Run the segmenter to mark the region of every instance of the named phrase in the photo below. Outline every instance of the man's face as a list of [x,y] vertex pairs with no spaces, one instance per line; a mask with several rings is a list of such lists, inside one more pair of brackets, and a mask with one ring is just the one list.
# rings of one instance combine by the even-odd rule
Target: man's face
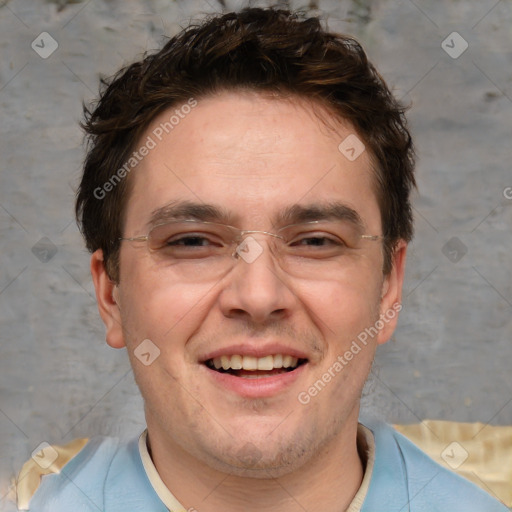
[[[387,322],[377,337],[369,339],[350,359],[343,357],[359,334],[372,325],[399,299],[404,257],[388,276],[382,276],[382,241],[362,240],[358,247],[339,257],[314,261],[314,273],[299,265],[290,273],[271,252],[276,238],[258,232],[251,236],[262,250],[254,261],[238,257],[225,273],[210,276],[206,263],[192,260],[185,273],[140,242],[122,241],[119,284],[110,291],[115,300],[105,305],[99,289],[100,310],[107,325],[107,341],[114,347],[126,346],[145,402],[149,436],[218,469],[245,475],[243,468],[275,468],[277,475],[299,467],[357,423],[359,397],[373,359],[376,344],[388,340],[396,321]],[[210,220],[227,223],[241,229],[274,232],[288,223],[282,213],[326,210],[329,205],[355,212],[364,234],[377,235],[383,233],[368,152],[351,161],[337,147],[353,130],[348,123],[331,129],[313,113],[313,105],[297,100],[269,99],[255,93],[227,93],[203,99],[159,142],[153,131],[173,114],[174,107],[157,118],[140,140],[142,145],[150,135],[157,144],[131,173],[132,187],[127,205],[123,237],[145,236],[152,224],[163,223],[162,212],[179,206],[210,205],[224,215]],[[265,358],[262,367],[279,366],[281,354],[290,369],[217,371],[213,361],[222,356],[236,367],[242,361],[251,367],[251,357]],[[143,364],[134,353],[142,340],[149,340],[161,351],[150,365]],[[354,218],[339,221],[354,229]],[[307,391],[321,378],[316,393]]]

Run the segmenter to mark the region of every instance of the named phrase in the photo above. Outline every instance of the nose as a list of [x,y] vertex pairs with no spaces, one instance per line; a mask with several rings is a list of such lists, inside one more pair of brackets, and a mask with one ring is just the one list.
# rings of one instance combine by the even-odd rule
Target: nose
[[231,271],[226,277],[225,286],[219,297],[220,307],[225,317],[241,319],[259,324],[272,321],[285,319],[291,315],[297,299],[291,289],[288,276],[279,268],[272,253],[270,241],[256,235],[246,236],[235,251],[234,256],[237,261]]

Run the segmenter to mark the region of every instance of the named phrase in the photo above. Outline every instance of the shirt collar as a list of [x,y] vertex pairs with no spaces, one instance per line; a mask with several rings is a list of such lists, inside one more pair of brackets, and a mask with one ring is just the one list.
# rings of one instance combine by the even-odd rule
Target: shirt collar
[[[364,468],[364,476],[360,487],[353,499],[346,512],[360,512],[368,491],[373,471],[375,460],[375,446],[374,437],[371,431],[361,424],[358,425],[357,440],[358,452],[363,462]],[[147,428],[139,438],[139,450],[144,469],[151,484],[156,493],[164,505],[172,512],[187,512],[187,510],[176,498],[166,486],[160,477],[154,465],[148,450],[147,443]]]

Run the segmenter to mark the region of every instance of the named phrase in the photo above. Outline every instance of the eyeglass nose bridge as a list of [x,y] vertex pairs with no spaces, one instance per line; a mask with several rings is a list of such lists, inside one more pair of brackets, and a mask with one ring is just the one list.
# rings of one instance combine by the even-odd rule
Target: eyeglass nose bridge
[[[259,250],[255,251],[246,245],[241,251],[240,247],[244,244],[247,235],[258,234],[262,234],[270,236],[279,239],[284,240],[284,237],[278,234],[266,231],[258,230],[241,230],[238,235],[236,239],[234,240],[236,245],[231,255],[235,259],[241,258],[248,263],[255,261],[263,251],[263,249],[258,243]],[[240,253],[250,253],[245,256]]]

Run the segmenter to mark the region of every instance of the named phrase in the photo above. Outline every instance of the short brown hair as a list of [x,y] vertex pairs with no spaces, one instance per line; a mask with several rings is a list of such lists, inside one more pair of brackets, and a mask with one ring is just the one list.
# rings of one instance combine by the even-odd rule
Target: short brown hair
[[88,249],[92,252],[102,248],[106,268],[110,278],[117,282],[119,278],[119,248],[130,179],[119,180],[104,197],[98,198],[98,191],[126,162],[142,134],[156,116],[169,107],[225,90],[248,90],[298,96],[324,104],[336,117],[350,121],[368,149],[374,163],[375,181],[385,240],[384,273],[390,272],[393,249],[399,239],[410,241],[413,233],[413,221],[409,195],[414,185],[414,152],[404,113],[405,109],[394,97],[358,42],[349,36],[325,32],[319,19],[275,8],[248,8],[238,12],[212,17],[197,25],[190,26],[168,41],[162,49],[121,70],[110,81],[102,80],[101,98],[93,111],[84,106],[84,128],[88,137],[88,150],[76,202],[76,215]]

